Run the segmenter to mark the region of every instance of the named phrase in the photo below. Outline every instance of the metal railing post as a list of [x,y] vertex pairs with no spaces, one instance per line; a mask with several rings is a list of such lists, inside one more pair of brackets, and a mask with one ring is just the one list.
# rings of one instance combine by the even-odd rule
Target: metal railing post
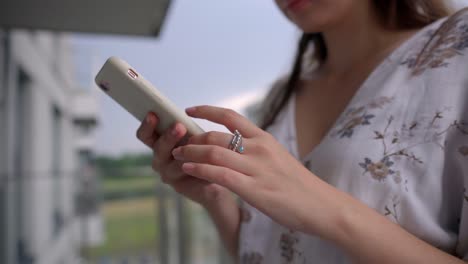
[[156,193],[155,197],[156,201],[156,211],[158,214],[157,228],[159,228],[159,248],[158,248],[160,256],[160,264],[169,264],[169,238],[167,218],[167,207],[166,196],[167,198],[166,192],[160,181],[156,181],[156,185],[155,187]]

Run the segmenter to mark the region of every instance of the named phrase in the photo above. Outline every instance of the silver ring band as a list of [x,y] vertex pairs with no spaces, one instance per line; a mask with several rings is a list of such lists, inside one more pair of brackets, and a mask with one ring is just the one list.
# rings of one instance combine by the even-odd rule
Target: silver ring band
[[239,153],[243,153],[244,152],[244,148],[242,145],[242,136],[238,130],[235,130],[233,137],[229,145],[229,149]]

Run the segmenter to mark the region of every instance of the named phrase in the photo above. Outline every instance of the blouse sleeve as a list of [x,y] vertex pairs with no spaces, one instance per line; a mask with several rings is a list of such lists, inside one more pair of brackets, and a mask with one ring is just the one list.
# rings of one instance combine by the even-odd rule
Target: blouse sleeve
[[456,251],[457,255],[464,260],[468,260],[468,82],[467,82],[462,93],[460,98],[463,98],[464,102],[460,110],[460,114],[461,118],[454,123],[457,130],[456,136],[454,136],[452,152],[453,150],[455,154],[452,158],[454,159],[457,169],[461,175],[463,190],[459,198],[461,201],[461,211],[459,225],[458,241]]
[[[468,68],[468,8],[464,8],[449,18],[438,30],[437,39],[433,40],[438,51],[457,50],[456,55],[445,57],[436,57],[448,63],[443,65],[446,69],[444,75],[437,75],[437,78],[445,80],[445,87],[439,87],[436,93],[448,95],[449,101],[444,101],[449,105],[453,106],[452,110],[450,130],[445,141],[445,148],[444,175],[442,181],[446,193],[443,194],[443,198],[450,207],[449,211],[454,214],[453,222],[457,226],[451,226],[452,230],[456,233],[457,237],[455,252],[456,256],[464,260],[468,260],[468,76],[466,72]],[[432,65],[437,68],[441,65]],[[436,83],[437,79],[431,79]]]

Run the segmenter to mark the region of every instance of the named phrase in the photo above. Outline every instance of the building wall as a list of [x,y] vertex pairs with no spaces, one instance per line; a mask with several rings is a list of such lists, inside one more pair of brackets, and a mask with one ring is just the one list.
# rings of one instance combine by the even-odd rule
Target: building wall
[[6,99],[7,93],[7,85],[8,79],[6,76],[6,71],[8,67],[7,44],[7,33],[3,31],[0,31],[0,105],[0,152],[1,150],[0,159],[0,171],[1,175],[0,180],[0,213],[1,211],[0,217],[0,261],[6,262],[12,258],[12,250],[11,245],[6,241],[9,241],[12,234],[11,231],[11,225],[9,229],[7,225],[13,219],[11,214],[9,214],[11,207],[8,197],[12,195],[11,189],[9,184],[7,184],[7,155],[9,154],[2,150],[6,150],[7,140],[6,136],[7,134],[7,103]]
[[[10,180],[0,182],[0,229],[3,239],[0,243],[0,263],[15,264],[18,253],[18,239],[23,242],[22,250],[32,263],[47,264],[73,263],[77,261],[79,249],[79,237],[75,234],[79,220],[74,211],[74,196],[76,192],[77,164],[73,117],[71,107],[76,83],[71,73],[73,73],[70,46],[66,35],[46,32],[12,31],[9,35],[11,49],[8,53],[11,59],[6,63],[0,60],[0,65],[9,69],[7,76],[0,75],[1,89],[6,89],[4,106],[0,98],[0,172],[9,172]],[[0,44],[0,59],[4,47]]]
[[[5,122],[3,113],[4,113],[3,109],[4,83],[2,83],[4,74],[4,64],[3,62],[5,58],[4,54],[5,52],[5,37],[4,32],[0,30],[0,149],[4,149],[4,144],[3,140],[4,136],[4,131],[2,127]],[[5,174],[4,169],[4,162],[0,155],[0,212],[6,212],[4,193],[5,195],[5,187],[4,178]],[[5,217],[0,214],[0,245],[5,245],[6,243],[5,233],[6,225]],[[6,256],[5,246],[0,246],[0,260],[5,260]]]

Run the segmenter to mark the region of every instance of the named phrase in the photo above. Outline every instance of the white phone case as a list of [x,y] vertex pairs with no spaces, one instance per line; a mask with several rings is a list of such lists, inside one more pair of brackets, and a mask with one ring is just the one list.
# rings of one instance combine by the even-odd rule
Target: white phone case
[[97,75],[95,79],[96,84],[106,93],[123,107],[136,118],[141,121],[145,118],[148,112],[152,111],[158,116],[159,120],[156,130],[161,135],[176,122],[184,124],[188,131],[187,136],[200,134],[204,132],[185,112],[181,110],[132,67],[123,60],[116,57],[110,57],[105,63]]

